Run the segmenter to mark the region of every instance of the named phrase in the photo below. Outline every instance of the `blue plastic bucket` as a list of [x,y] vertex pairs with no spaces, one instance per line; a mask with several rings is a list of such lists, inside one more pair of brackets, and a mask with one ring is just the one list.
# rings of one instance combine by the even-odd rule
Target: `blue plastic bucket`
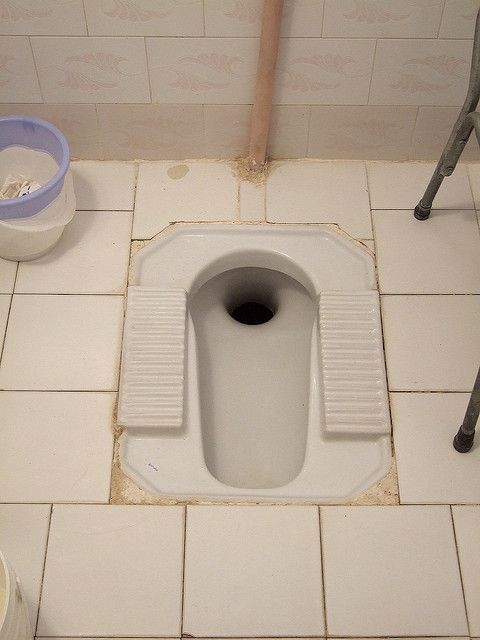
[[54,176],[36,191],[18,198],[0,200],[0,220],[7,220],[31,217],[40,212],[53,202],[62,191],[66,174],[68,170],[70,158],[68,143],[64,135],[53,125],[40,119],[23,116],[0,117],[0,151],[12,146],[18,146],[48,153],[57,163],[58,169]]

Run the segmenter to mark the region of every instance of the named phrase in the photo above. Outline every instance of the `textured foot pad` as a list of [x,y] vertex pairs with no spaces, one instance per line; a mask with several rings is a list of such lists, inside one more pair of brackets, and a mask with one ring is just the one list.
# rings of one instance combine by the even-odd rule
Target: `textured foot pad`
[[381,328],[379,296],[377,291],[349,292],[325,292],[320,295],[319,312],[319,322],[321,361],[323,373],[323,394],[326,429],[327,433],[342,433],[385,434],[390,433],[390,422]]
[[128,288],[128,298],[124,332],[118,413],[118,423],[124,427],[181,429],[183,425],[185,364],[186,293],[182,290],[161,290],[149,287],[133,286]]

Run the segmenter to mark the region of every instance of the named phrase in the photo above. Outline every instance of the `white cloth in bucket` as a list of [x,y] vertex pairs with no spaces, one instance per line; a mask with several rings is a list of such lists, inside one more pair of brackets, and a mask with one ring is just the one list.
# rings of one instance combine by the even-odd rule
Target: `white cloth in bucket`
[[22,175],[8,175],[0,189],[0,199],[11,199],[21,197],[35,191],[42,186],[36,181],[28,178]]

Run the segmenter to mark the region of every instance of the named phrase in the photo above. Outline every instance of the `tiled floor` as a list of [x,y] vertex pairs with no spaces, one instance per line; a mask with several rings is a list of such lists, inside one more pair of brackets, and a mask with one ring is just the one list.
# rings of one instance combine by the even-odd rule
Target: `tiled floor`
[[[22,264],[0,261],[0,545],[22,580],[37,638],[64,638],[293,637],[480,637],[480,444],[464,457],[453,450],[450,439],[461,421],[480,356],[480,237],[476,209],[480,209],[480,165],[461,166],[446,181],[429,222],[416,222],[410,213],[432,170],[431,164],[293,161],[273,163],[266,184],[254,185],[240,180],[232,164],[214,161],[142,163],[80,162],[73,164],[79,212],[52,253],[36,261]],[[173,221],[336,223],[376,253],[382,308],[400,503],[392,506],[175,506],[110,504],[113,436],[124,301],[131,241],[149,239]]]

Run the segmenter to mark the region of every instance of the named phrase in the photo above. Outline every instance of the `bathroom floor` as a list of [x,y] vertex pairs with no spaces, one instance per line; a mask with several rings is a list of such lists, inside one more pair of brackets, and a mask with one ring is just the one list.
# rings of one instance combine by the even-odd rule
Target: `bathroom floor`
[[[233,164],[214,161],[127,163],[81,161],[73,164],[79,212],[52,253],[31,263],[0,262],[0,409],[0,545],[22,581],[37,638],[276,637],[480,637],[480,443],[467,456],[454,452],[450,440],[461,422],[480,357],[480,237],[476,209],[480,210],[480,165],[460,165],[442,187],[429,222],[416,222],[410,213],[433,171],[433,164],[296,161],[273,162],[265,184],[254,185],[236,178]],[[156,504],[121,475],[114,456],[115,411],[125,294],[130,253],[173,221],[216,221],[283,223],[335,223],[376,253],[382,312],[396,464],[386,480],[352,506],[233,506]]]

